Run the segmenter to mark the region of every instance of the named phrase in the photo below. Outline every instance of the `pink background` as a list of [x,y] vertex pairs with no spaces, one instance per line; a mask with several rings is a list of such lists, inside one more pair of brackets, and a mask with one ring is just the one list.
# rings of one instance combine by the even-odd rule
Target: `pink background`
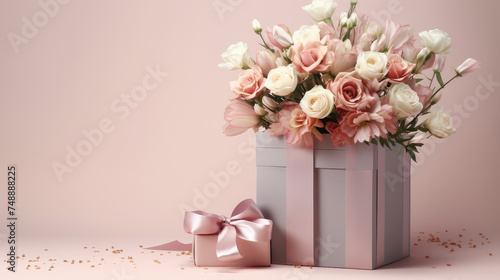
[[[222,133],[224,107],[233,96],[227,83],[239,73],[219,70],[220,55],[230,44],[242,41],[248,42],[252,56],[258,48],[259,39],[252,31],[251,20],[257,17],[264,27],[284,22],[293,30],[312,21],[302,9],[309,1],[220,0],[194,1],[81,1],[75,0],[63,5],[16,50],[9,41],[9,32],[21,35],[24,16],[31,21],[42,9],[38,1],[0,0],[0,83],[2,87],[0,106],[0,167],[0,182],[6,182],[6,166],[15,164],[18,171],[17,215],[19,219],[18,238],[25,251],[28,244],[62,244],[85,241],[154,245],[176,239],[187,242],[192,238],[182,230],[182,209],[196,208],[227,215],[238,202],[248,197],[255,198],[255,167],[252,132],[228,139]],[[453,39],[453,53],[448,56],[445,77],[453,75],[450,66],[457,66],[470,56],[484,64],[479,71],[448,86],[441,102],[455,119],[458,134],[445,141],[429,140],[415,165],[412,180],[412,228],[416,231],[439,231],[462,228],[500,238],[498,166],[500,131],[496,122],[499,115],[500,72],[497,67],[499,39],[497,30],[500,20],[497,14],[500,4],[495,1],[419,1],[405,0],[367,1],[359,0],[358,11],[380,19],[390,18],[403,24],[412,24],[417,32],[437,28],[447,31]],[[58,180],[52,166],[55,161],[64,164],[68,146],[74,149],[86,139],[81,130],[95,130],[105,118],[114,126],[80,163]],[[126,116],[111,108],[112,104],[123,106],[119,98],[128,94],[148,76],[147,67],[170,73]],[[227,184],[218,183],[212,175],[224,173],[228,164],[239,165]],[[5,221],[6,190],[2,189],[0,196],[0,217]],[[5,249],[6,227],[0,226],[1,254]],[[335,16],[347,9],[347,1],[340,1]],[[213,5],[222,3],[228,9],[218,13]]]

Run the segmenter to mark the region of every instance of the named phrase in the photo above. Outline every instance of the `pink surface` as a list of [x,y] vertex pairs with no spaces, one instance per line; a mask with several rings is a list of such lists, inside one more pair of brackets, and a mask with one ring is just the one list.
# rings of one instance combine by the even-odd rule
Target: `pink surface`
[[310,168],[314,165],[313,159],[314,157],[314,150],[301,145],[293,145],[287,144],[287,163],[286,182],[287,186],[286,207],[286,256],[287,264],[314,265],[314,209],[313,205],[314,199],[314,168]]
[[[257,36],[252,32],[251,20],[257,18],[265,26],[286,22],[293,30],[312,21],[300,7],[310,1],[171,1],[149,0],[69,1],[16,52],[6,36],[11,32],[21,35],[24,16],[29,20],[42,9],[37,1],[15,1],[1,0],[0,5],[0,82],[2,89],[0,108],[0,167],[15,163],[19,169],[17,213],[19,220],[19,253],[46,258],[76,258],[84,245],[102,243],[106,246],[119,243],[144,266],[124,268],[137,279],[197,279],[255,279],[298,278],[329,279],[336,277],[348,279],[497,279],[500,250],[497,242],[483,248],[458,250],[452,254],[440,247],[411,246],[410,258],[375,271],[360,271],[320,268],[310,269],[273,266],[269,269],[208,269],[192,267],[190,258],[164,255],[160,265],[153,262],[159,252],[141,254],[138,245],[151,246],[177,239],[185,243],[191,242],[191,236],[184,233],[182,226],[184,210],[200,209],[214,213],[230,213],[235,203],[249,197],[255,198],[254,136],[251,132],[232,138],[222,136],[223,110],[232,94],[227,81],[236,79],[238,73],[219,71],[216,67],[228,45],[240,41],[248,42],[252,55],[259,48]],[[500,72],[497,61],[500,36],[495,36],[499,23],[499,1],[361,0],[357,9],[379,19],[389,17],[402,24],[412,24],[417,32],[437,28],[449,33],[453,41],[453,53],[447,57],[447,65],[457,66],[470,56],[484,63],[480,70],[447,86],[441,103],[454,118],[457,134],[445,141],[429,140],[412,168],[411,226],[414,232],[431,232],[465,228],[469,231],[487,233],[494,242],[500,239],[498,165],[500,131],[495,123],[500,116]],[[28,263],[26,258],[20,261],[23,271],[15,275],[0,270],[0,279],[111,279],[113,269],[120,271],[120,266],[98,267],[62,265],[54,271],[47,271],[47,261],[44,269],[24,271]],[[65,163],[68,147],[73,150],[87,138],[83,131],[108,130],[87,155],[59,180],[51,167],[54,162]],[[133,108],[123,102],[144,79],[157,84],[142,101],[133,103]],[[0,225],[0,254],[6,253],[7,228]],[[0,218],[5,222],[6,193],[3,188],[0,192]],[[347,1],[339,1],[336,16],[347,8]],[[157,65],[163,74],[151,80]],[[448,78],[454,71],[448,67],[443,74]],[[0,182],[6,182],[6,171],[0,173]],[[106,120],[111,120],[114,129],[108,129]],[[222,3],[226,10],[213,8]]]

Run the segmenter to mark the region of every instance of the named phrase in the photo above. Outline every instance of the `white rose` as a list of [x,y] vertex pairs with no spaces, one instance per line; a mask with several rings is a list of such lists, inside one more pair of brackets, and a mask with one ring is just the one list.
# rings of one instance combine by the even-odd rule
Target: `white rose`
[[294,69],[291,65],[287,66],[280,66],[270,71],[266,80],[264,86],[270,90],[272,94],[279,96],[287,96],[294,91],[297,85],[298,79]]
[[310,41],[320,41],[320,30],[318,26],[316,25],[309,26],[303,25],[305,26],[300,27],[300,29],[294,32],[293,36],[293,40],[294,44],[296,44],[300,43],[305,44]]
[[444,112],[442,107],[438,107],[437,109],[433,111],[429,117],[425,122],[425,125],[431,134],[439,138],[446,138],[451,135],[455,133],[455,128],[453,127],[453,123],[452,119],[450,115]]
[[237,43],[229,46],[226,52],[224,52],[221,56],[225,62],[220,64],[219,63],[218,67],[223,70],[247,69],[252,68],[254,63],[250,56],[248,52],[248,47],[246,43],[242,42]]
[[302,7],[305,11],[309,13],[309,14],[313,20],[319,22],[331,18],[337,6],[337,3],[332,0],[313,0],[311,4]]
[[387,93],[387,96],[389,99],[388,103],[392,106],[395,112],[395,117],[398,119],[404,119],[408,117],[417,115],[423,108],[423,104],[419,101],[419,97],[417,93],[413,90],[406,84],[402,83],[398,83],[391,85]]
[[326,89],[319,85],[317,85],[310,90],[306,92],[304,96],[300,102],[300,106],[304,113],[311,117],[319,119],[325,118],[331,113],[334,108],[334,96],[331,91]]
[[355,68],[358,73],[364,78],[370,80],[378,79],[379,81],[388,73],[387,64],[388,59],[386,54],[378,52],[367,51],[359,54],[357,60]]
[[447,33],[438,29],[433,30],[420,32],[419,34],[420,40],[423,46],[428,48],[432,52],[438,54],[447,54],[451,52],[451,46],[452,42],[451,39]]

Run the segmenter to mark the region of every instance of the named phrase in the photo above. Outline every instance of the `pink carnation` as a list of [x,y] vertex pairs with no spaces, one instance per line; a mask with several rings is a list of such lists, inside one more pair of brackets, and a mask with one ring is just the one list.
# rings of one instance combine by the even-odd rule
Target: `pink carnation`
[[393,116],[394,114],[391,106],[387,104],[382,104],[377,101],[370,112],[351,111],[343,119],[340,124],[340,129],[353,143],[369,141],[373,138],[378,137],[387,138],[387,132],[395,133],[397,120]]
[[323,136],[321,134],[317,129],[317,127],[323,127],[323,123],[319,120],[308,116],[301,110],[300,106],[296,103],[290,102],[285,102],[283,109],[279,113],[279,122],[286,131],[286,135],[287,143],[291,144],[295,144],[303,142],[309,147],[312,147],[314,144],[314,140],[313,136],[320,140],[323,140]]
[[238,135],[242,133],[251,128],[255,131],[257,131],[260,121],[260,117],[256,113],[252,107],[245,102],[240,99],[232,99],[230,104],[225,109],[224,117],[227,123],[224,127],[224,134],[228,136],[233,136]]
[[293,53],[292,59],[294,67],[301,73],[317,73],[329,71],[334,60],[333,53],[329,51],[328,46],[324,45],[319,41],[310,41],[305,44],[299,43],[292,47]]
[[230,82],[230,87],[233,92],[239,97],[249,100],[253,99],[260,96],[263,89],[265,80],[261,69],[258,65],[254,65],[252,69],[248,69],[241,72],[238,77],[238,80]]

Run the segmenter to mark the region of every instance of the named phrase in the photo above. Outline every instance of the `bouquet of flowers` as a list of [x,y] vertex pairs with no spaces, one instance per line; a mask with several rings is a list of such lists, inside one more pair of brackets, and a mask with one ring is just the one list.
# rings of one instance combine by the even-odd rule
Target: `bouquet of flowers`
[[477,69],[481,64],[470,58],[454,69],[456,74],[445,83],[441,74],[445,65],[446,55],[450,53],[452,42],[448,34],[438,29],[420,32],[417,40],[410,25],[400,25],[389,20],[382,26],[371,22],[368,16],[356,13],[357,0],[351,1],[349,11],[341,13],[336,23],[331,20],[337,5],[333,0],[313,0],[311,4],[303,7],[316,23],[303,26],[293,32],[283,24],[264,29],[256,19],[252,23],[254,31],[262,40],[263,49],[257,52],[255,60],[250,57],[247,44],[242,42],[231,45],[222,56],[224,61],[219,67],[227,70],[242,69],[236,81],[230,82],[230,87],[236,96],[225,110],[224,116],[227,123],[224,129],[226,135],[238,135],[249,129],[265,131],[273,136],[286,135],[287,143],[294,144],[302,142],[311,147],[315,138],[323,141],[324,134],[329,134],[335,147],[358,142],[377,144],[391,148],[399,144],[409,153],[413,160],[424,138],[431,136],[445,138],[456,132],[451,117],[440,108],[432,107],[441,99],[442,91],[448,83]]

